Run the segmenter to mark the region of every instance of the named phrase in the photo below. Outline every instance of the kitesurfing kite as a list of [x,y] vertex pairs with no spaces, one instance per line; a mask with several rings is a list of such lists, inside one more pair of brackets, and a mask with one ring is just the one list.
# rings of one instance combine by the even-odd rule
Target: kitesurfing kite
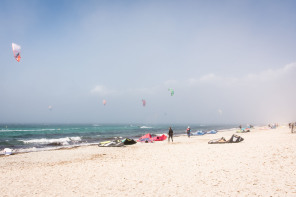
[[218,112],[221,116],[223,112],[221,109],[218,109]]
[[103,101],[103,105],[106,105],[106,100],[104,99]]
[[21,58],[20,54],[21,50],[21,46],[18,45],[14,43],[12,43],[12,48],[14,57],[19,63]]
[[170,91],[172,97],[174,94],[174,90],[171,88],[169,88],[168,91]]
[[142,99],[142,104],[145,108],[146,102],[146,100]]
[[52,106],[50,105],[49,104],[48,108],[51,112],[52,109]]

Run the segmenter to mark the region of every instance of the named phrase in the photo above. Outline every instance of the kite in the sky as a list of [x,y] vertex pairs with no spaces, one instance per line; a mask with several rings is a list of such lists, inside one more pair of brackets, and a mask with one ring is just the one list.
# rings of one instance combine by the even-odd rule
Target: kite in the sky
[[146,102],[146,100],[142,99],[142,104],[145,108]]
[[51,112],[52,109],[52,106],[50,105],[49,104],[48,108]]
[[21,58],[20,54],[21,50],[21,46],[18,45],[14,43],[12,43],[12,48],[14,57],[19,63]]
[[170,91],[172,97],[174,94],[174,90],[171,88],[169,88],[168,91]]
[[106,100],[104,99],[103,101],[103,105],[106,105]]
[[221,109],[218,109],[218,112],[221,116],[223,112]]

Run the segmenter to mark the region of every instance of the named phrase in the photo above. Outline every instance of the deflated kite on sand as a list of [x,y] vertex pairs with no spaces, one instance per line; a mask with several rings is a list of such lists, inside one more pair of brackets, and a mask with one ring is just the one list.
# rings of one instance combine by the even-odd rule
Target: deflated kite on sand
[[136,141],[141,142],[149,143],[147,142],[152,143],[153,143],[153,139],[150,133],[146,134],[141,137]]
[[167,136],[164,134],[160,136],[156,136],[152,138],[154,142],[155,141],[163,141],[167,139]]
[[209,144],[217,144],[232,143],[238,143],[244,140],[243,138],[237,135],[233,134],[229,140],[227,140],[223,137],[217,139],[211,140],[207,143]]

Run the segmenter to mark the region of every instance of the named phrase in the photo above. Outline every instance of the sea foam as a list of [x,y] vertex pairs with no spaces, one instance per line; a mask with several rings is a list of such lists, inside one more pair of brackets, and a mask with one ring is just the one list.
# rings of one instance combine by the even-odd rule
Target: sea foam
[[142,129],[148,129],[153,127],[144,126],[139,127]]
[[66,146],[64,145],[69,145],[69,142],[77,142],[81,141],[81,138],[79,137],[65,137],[67,138],[50,139],[45,138],[37,139],[25,140],[21,140],[26,144],[48,144],[57,145],[61,145]]

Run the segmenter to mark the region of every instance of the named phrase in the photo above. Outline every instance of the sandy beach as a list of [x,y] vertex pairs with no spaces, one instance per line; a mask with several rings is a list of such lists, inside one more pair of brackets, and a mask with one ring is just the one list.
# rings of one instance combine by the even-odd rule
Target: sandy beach
[[173,144],[166,141],[151,143],[140,143],[130,146],[116,148],[91,146],[51,151],[35,152],[0,157],[0,164],[1,182],[0,186],[1,196],[296,196],[296,133],[292,134],[287,126],[274,129],[255,128],[248,133],[237,133],[244,138],[244,142],[229,144],[208,144],[208,141],[224,136],[228,140],[236,130],[220,132],[214,135],[194,136],[190,138],[186,136],[175,137]]

